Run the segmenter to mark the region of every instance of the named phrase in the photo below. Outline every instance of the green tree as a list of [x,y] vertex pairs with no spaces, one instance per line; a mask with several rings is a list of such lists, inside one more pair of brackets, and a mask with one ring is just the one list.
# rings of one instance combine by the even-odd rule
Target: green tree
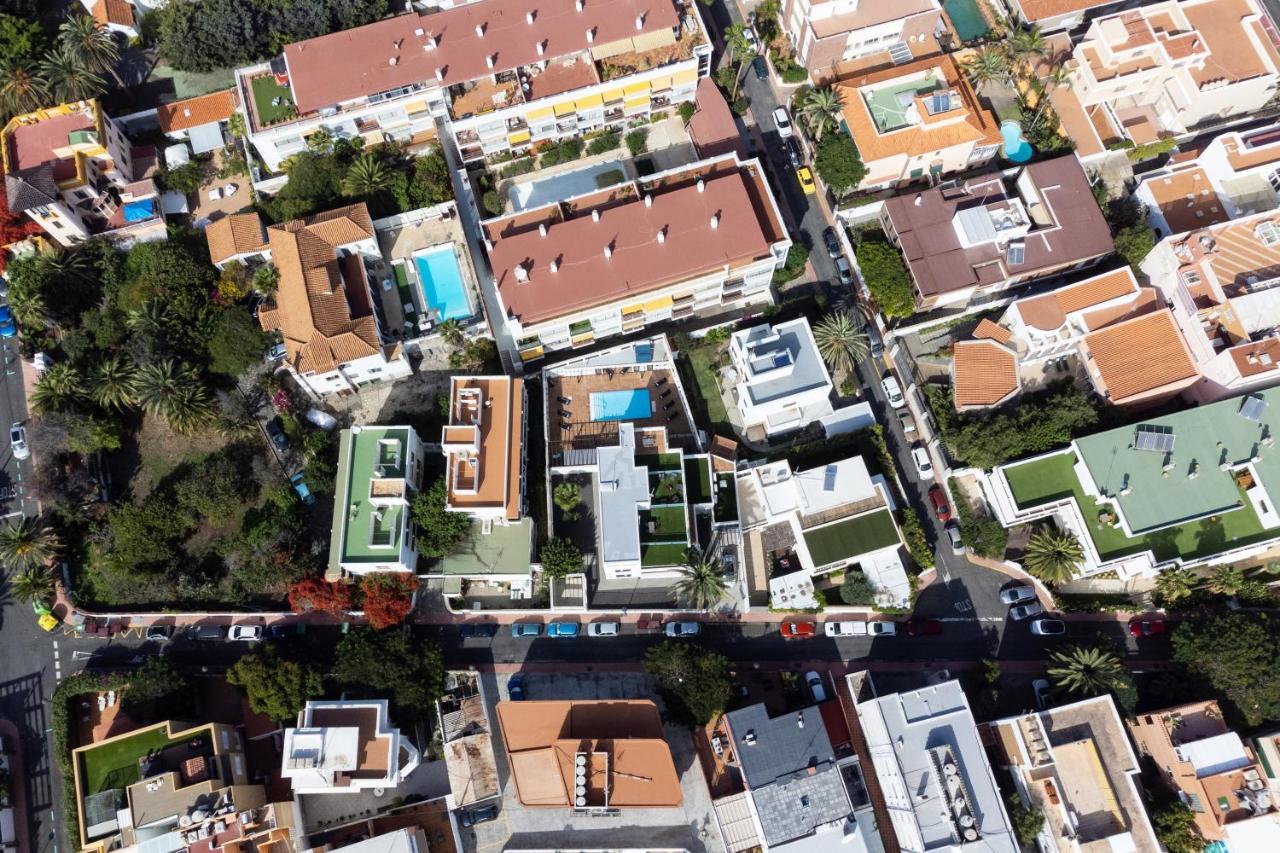
[[845,576],[840,587],[840,598],[846,605],[855,606],[872,606],[875,602],[875,588],[861,571],[846,569]]
[[177,518],[170,507],[165,506],[161,501],[147,501],[141,504],[125,503],[111,509],[107,518],[107,527],[110,533],[109,560],[116,569],[127,575],[156,572],[169,564],[178,555],[178,545],[191,528],[193,520]]
[[1178,801],[1174,801],[1153,812],[1152,817],[1153,828],[1158,839],[1168,853],[1199,853],[1205,848],[1206,842],[1196,829],[1194,814],[1189,807]]
[[12,571],[8,575],[9,594],[17,600],[29,604],[50,605],[54,599],[55,589],[53,577],[49,570],[42,566]]
[[1001,84],[1006,83],[1010,77],[1008,61],[1004,53],[995,47],[986,46],[973,53],[967,61],[963,63],[963,70],[973,86],[978,89],[982,89],[992,83]]
[[901,254],[894,246],[883,240],[862,240],[855,248],[855,253],[862,276],[874,300],[886,318],[908,317],[915,312],[915,299],[913,283]]
[[216,409],[211,400],[208,389],[191,368],[176,365],[172,360],[167,360],[141,365],[137,374],[138,402],[147,414],[162,418],[178,433],[190,433],[210,423],[216,416]]
[[1051,524],[1039,526],[1031,535],[1023,559],[1024,569],[1048,585],[1062,584],[1074,578],[1084,559],[1084,550],[1076,536],[1069,531],[1060,529]]
[[570,482],[560,482],[553,491],[553,501],[560,510],[567,515],[572,513],[583,502],[580,488],[577,484]]
[[852,374],[855,365],[867,356],[869,349],[868,339],[859,320],[849,310],[841,310],[825,315],[813,328],[813,334],[820,354],[834,373]]
[[112,451],[120,449],[123,442],[123,425],[117,417],[103,417],[92,415],[76,415],[70,418],[67,424],[67,447],[72,451],[86,457],[100,450]]
[[208,343],[209,369],[214,372],[228,376],[239,376],[260,362],[268,342],[267,335],[246,308],[236,305],[224,309],[219,313]]
[[1120,229],[1114,236],[1115,251],[1137,272],[1142,261],[1154,248],[1157,241],[1154,230],[1145,224],[1145,216],[1142,224]]
[[38,380],[31,397],[31,403],[34,410],[41,415],[53,412],[65,412],[75,407],[82,398],[81,382],[79,374],[69,363],[61,362],[49,366]]
[[460,323],[457,319],[451,318],[442,322],[439,326],[437,330],[443,342],[452,347],[462,347],[465,343],[465,335]]
[[414,638],[400,630],[376,631],[370,628],[357,628],[348,633],[336,647],[331,675],[343,687],[359,690],[365,695],[389,699],[397,719],[425,720],[433,717],[435,701],[442,695],[444,686],[444,664],[439,648],[433,644]]
[[79,56],[65,44],[47,52],[39,63],[39,75],[46,80],[55,98],[61,102],[71,102],[93,98],[106,90],[106,84],[103,79],[85,66]]
[[858,187],[868,172],[860,158],[853,140],[842,134],[833,134],[824,138],[818,145],[814,165],[819,175],[838,197]]
[[711,610],[727,595],[728,587],[723,575],[723,566],[710,552],[690,547],[686,552],[684,564],[679,569],[680,575],[671,585],[672,594],[681,605],[699,610]]
[[1040,393],[1023,395],[1014,411],[968,417],[956,413],[951,393],[936,385],[925,385],[925,395],[951,457],[974,467],[990,468],[1008,461],[1048,451],[1067,445],[1074,437],[1091,431],[1098,421],[1098,408],[1079,388],[1069,383]]
[[667,702],[671,711],[694,725],[705,725],[728,708],[732,692],[728,659],[714,652],[702,648],[691,642],[666,640],[660,644],[649,647],[646,651],[644,661],[645,669],[655,680],[659,688],[675,702]]
[[91,395],[95,402],[105,409],[119,411],[135,406],[137,402],[136,365],[119,354],[105,357],[95,370],[90,388]]
[[59,26],[59,42],[85,69],[98,74],[109,73],[121,89],[126,87],[116,69],[120,58],[118,46],[112,33],[88,15],[75,14],[70,17]]
[[843,118],[843,107],[839,91],[831,86],[822,86],[811,89],[804,95],[799,112],[814,140],[820,143],[828,134],[837,131]]
[[647,146],[648,128],[636,128],[625,135],[625,143],[632,158],[636,157],[645,152]]
[[743,24],[735,22],[729,25],[724,32],[724,41],[732,62],[735,67],[734,78],[730,100],[736,99],[750,56],[754,55]]
[[277,291],[279,280],[279,270],[272,264],[266,264],[254,270],[253,281],[255,290],[265,296],[273,295]]
[[1073,646],[1065,650],[1051,653],[1050,658],[1052,665],[1047,668],[1047,673],[1057,686],[1072,694],[1084,697],[1096,696],[1121,687],[1128,679],[1122,664],[1114,653],[1099,647]]
[[1245,583],[1244,570],[1236,566],[1224,565],[1214,569],[1207,584],[1209,590],[1215,594],[1231,597],[1237,595]]
[[257,646],[241,658],[227,670],[226,680],[245,694],[253,712],[264,715],[278,723],[293,723],[310,699],[318,698],[323,692],[322,674],[312,665],[282,657],[273,645]]
[[1172,635],[1173,659],[1193,675],[1204,679],[1225,701],[1228,707],[1251,727],[1280,719],[1280,627],[1270,614],[1242,613],[1235,612],[1215,615],[1197,621],[1180,623]]
[[49,82],[32,62],[15,59],[0,60],[0,109],[10,115],[27,113],[47,105],[53,98]]
[[1192,570],[1179,567],[1162,570],[1157,576],[1155,582],[1155,595],[1166,604],[1172,604],[1189,597],[1200,582],[1199,576]]
[[1019,26],[1006,33],[1004,47],[1012,64],[1016,67],[1029,67],[1034,60],[1044,56],[1048,50],[1048,44],[1046,39],[1038,26],[1025,27]]
[[390,173],[380,158],[372,154],[364,154],[351,163],[343,180],[343,190],[349,196],[355,198],[369,198],[388,189],[390,182]]
[[583,560],[581,551],[577,544],[566,538],[552,538],[540,550],[540,561],[544,572],[551,578],[562,578],[572,574],[581,572],[583,568]]
[[1045,817],[1042,811],[1034,807],[1024,806],[1020,798],[1015,794],[1011,794],[1007,799],[1008,810],[1015,835],[1024,849],[1034,848],[1036,839],[1045,824]]
[[430,488],[421,492],[415,497],[412,507],[412,516],[418,528],[415,548],[424,556],[437,558],[447,556],[470,532],[471,520],[466,514],[446,510],[447,486],[445,479],[439,479]]
[[61,547],[60,538],[51,527],[34,517],[25,516],[16,522],[12,522],[0,529],[0,563],[16,570],[41,569],[51,560]]
[[0,14],[0,63],[14,62],[23,65],[30,65],[47,49],[47,39],[43,29],[36,20],[30,20],[10,14]]

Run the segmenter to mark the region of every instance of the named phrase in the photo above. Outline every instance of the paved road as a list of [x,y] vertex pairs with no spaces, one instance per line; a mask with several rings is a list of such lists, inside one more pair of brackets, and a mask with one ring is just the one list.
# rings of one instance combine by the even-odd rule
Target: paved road
[[9,425],[16,423],[26,423],[28,415],[22,373],[22,364],[15,339],[0,341],[0,353],[3,357],[4,374],[0,378],[0,425],[5,431],[5,438],[0,446],[0,517],[16,513],[35,514],[34,502],[25,494],[24,479],[29,480],[32,473],[32,459],[20,460],[14,457],[7,435]]

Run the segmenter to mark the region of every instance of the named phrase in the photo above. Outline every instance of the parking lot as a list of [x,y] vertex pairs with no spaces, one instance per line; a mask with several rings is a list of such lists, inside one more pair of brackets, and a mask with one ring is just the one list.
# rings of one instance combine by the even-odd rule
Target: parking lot
[[[495,731],[494,746],[502,797],[499,818],[461,831],[464,848],[469,851],[496,851],[504,849],[684,849],[697,853],[723,853],[724,848],[713,813],[708,790],[687,728],[665,725],[665,733],[680,780],[683,801],[678,808],[622,811],[618,816],[583,817],[563,808],[526,808],[517,801],[500,735]],[[656,696],[652,680],[644,673],[522,673],[526,700],[567,699],[653,699],[665,717],[665,708]],[[495,703],[508,697],[509,674],[481,674],[490,717],[497,729]]]

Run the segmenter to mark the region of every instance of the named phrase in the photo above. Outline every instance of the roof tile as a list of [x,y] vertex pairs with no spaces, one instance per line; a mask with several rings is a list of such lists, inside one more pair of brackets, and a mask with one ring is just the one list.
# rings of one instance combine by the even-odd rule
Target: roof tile
[[1112,403],[1123,403],[1134,397],[1181,383],[1188,383],[1199,374],[1170,309],[1163,310],[1115,324],[1086,336],[1082,343]]
[[1006,347],[990,340],[956,342],[953,352],[953,380],[956,406],[961,409],[993,406],[1002,403],[1018,391],[1020,387],[1016,354]]
[[162,131],[169,133],[185,130],[202,125],[225,120],[229,118],[236,108],[236,98],[234,88],[157,106],[157,118]]

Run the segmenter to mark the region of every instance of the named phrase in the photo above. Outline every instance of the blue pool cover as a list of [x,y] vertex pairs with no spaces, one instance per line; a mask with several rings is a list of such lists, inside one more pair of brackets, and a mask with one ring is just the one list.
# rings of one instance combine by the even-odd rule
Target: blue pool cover
[[591,421],[630,421],[646,419],[652,416],[652,410],[649,392],[647,388],[599,392],[591,393],[589,402]]
[[638,363],[647,363],[652,362],[653,358],[654,350],[652,343],[637,343],[634,348],[635,360]]

